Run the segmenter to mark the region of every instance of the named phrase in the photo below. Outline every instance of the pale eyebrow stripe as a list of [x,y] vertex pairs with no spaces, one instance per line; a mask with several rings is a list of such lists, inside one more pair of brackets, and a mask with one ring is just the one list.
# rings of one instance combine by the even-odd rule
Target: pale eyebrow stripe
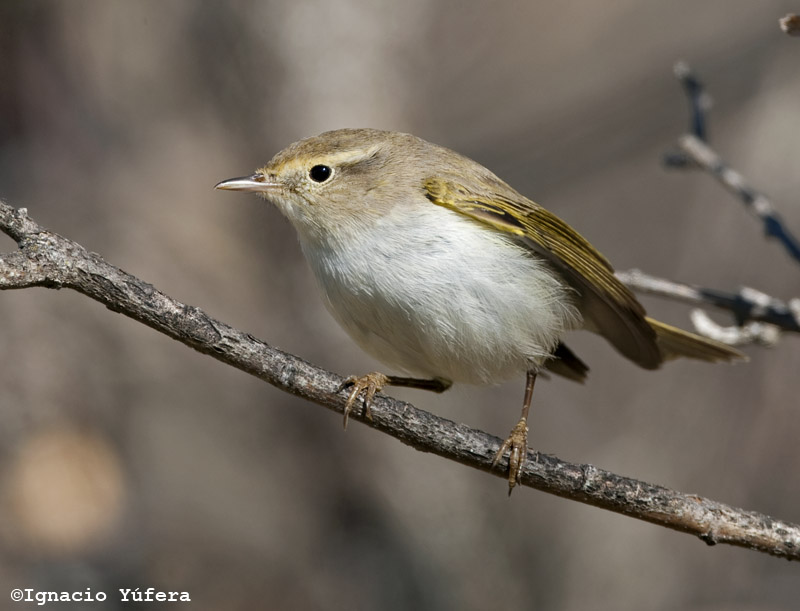
[[307,159],[301,161],[296,159],[290,161],[286,166],[304,168],[309,164],[323,163],[327,165],[337,166],[342,165],[349,165],[364,161],[370,158],[379,150],[380,146],[376,145],[365,149],[361,149],[346,151],[342,151],[313,158],[310,161]]

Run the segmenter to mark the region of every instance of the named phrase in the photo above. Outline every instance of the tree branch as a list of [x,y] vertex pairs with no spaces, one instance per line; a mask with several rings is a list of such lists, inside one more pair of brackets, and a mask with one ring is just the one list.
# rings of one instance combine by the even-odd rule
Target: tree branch
[[747,209],[763,223],[765,234],[769,237],[779,240],[789,254],[796,260],[800,262],[800,244],[789,230],[771,202],[767,197],[750,186],[741,174],[726,164],[714,150],[698,137],[692,134],[687,134],[680,137],[679,142],[679,147],[695,164],[715,177],[719,182],[740,199]]
[[678,143],[680,152],[670,152],[665,155],[664,160],[667,166],[675,168],[687,168],[696,167],[705,170],[741,200],[747,210],[761,220],[767,236],[778,240],[791,257],[800,263],[800,244],[785,224],[773,204],[767,197],[750,186],[741,174],[726,164],[719,155],[708,144],[706,111],[711,107],[711,101],[702,84],[685,62],[678,62],[674,69],[675,74],[683,86],[690,104],[690,132],[680,137]]
[[[702,310],[694,310],[691,316],[696,332],[730,345],[742,345],[750,343],[773,345],[780,340],[781,331],[800,332],[800,299],[792,299],[786,304],[754,289],[743,287],[738,294],[734,294],[682,284],[650,276],[637,270],[616,273],[621,280],[636,291],[667,297],[698,305],[709,304],[733,312],[737,326],[723,326],[716,323]],[[719,155],[707,144],[708,136],[707,114],[713,103],[701,82],[685,62],[677,62],[673,70],[683,88],[690,106],[690,131],[679,138],[677,151],[669,151],[664,156],[664,164],[673,168],[700,168],[705,170],[742,201],[746,209],[762,221],[766,235],[779,241],[792,258],[800,263],[800,243],[788,229],[768,198],[748,185],[743,176],[725,164]]]
[[739,323],[754,321],[762,322],[777,326],[786,331],[800,332],[800,299],[793,299],[787,304],[782,301],[753,289],[746,287],[741,288],[738,293],[730,293],[672,281],[656,277],[636,269],[616,272],[617,278],[632,289],[638,292],[672,299],[697,306],[711,305],[731,312]]
[[[100,302],[113,311],[123,314],[202,352],[286,391],[341,413],[348,393],[339,390],[344,379],[279,350],[206,314],[200,309],[178,302],[70,240],[42,228],[29,217],[25,209],[18,210],[0,201],[0,229],[19,243],[20,251],[0,254],[0,289],[17,289],[35,286],[72,289]],[[589,465],[572,464],[548,455],[530,451],[521,479],[523,485],[698,536],[708,544],[726,543],[794,560],[800,559],[800,526],[705,499],[617,475]],[[502,440],[482,432],[420,410],[410,404],[379,394],[372,404],[373,421],[366,421],[360,410],[350,416],[417,449],[505,478],[504,465],[493,471],[491,462]]]

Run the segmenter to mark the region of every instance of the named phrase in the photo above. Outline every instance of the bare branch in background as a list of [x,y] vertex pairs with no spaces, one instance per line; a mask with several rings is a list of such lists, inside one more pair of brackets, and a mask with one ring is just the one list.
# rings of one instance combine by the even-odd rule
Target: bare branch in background
[[800,16],[791,13],[779,19],[779,23],[782,31],[791,36],[800,36]]
[[764,195],[754,190],[740,173],[726,165],[719,155],[704,142],[695,135],[686,134],[679,139],[679,145],[682,151],[698,166],[711,174],[730,191],[738,197],[749,211],[762,221],[767,236],[779,240],[790,255],[800,263],[800,244],[785,225],[771,201]]
[[[280,389],[342,413],[348,393],[340,390],[343,378],[312,365],[209,316],[197,308],[176,301],[146,283],[116,267],[72,241],[42,228],[26,214],[0,201],[0,229],[19,243],[19,251],[0,254],[0,289],[19,289],[35,286],[71,288],[194,349],[270,383]],[[551,456],[530,451],[521,478],[523,485],[698,536],[708,544],[724,543],[800,561],[800,526],[702,498],[617,475],[586,464],[572,464]],[[492,460],[502,440],[482,432],[420,410],[410,404],[379,394],[371,405],[372,420],[367,421],[359,410],[350,417],[416,448],[504,478],[504,469],[492,469]]]
[[725,326],[715,322],[704,310],[697,309],[690,311],[690,318],[695,329],[700,334],[725,344],[739,346],[750,344],[758,344],[769,347],[777,344],[780,339],[780,330],[774,326],[759,322],[749,322],[742,325],[735,325]]
[[683,62],[678,62],[674,70],[686,93],[691,107],[690,120],[690,133],[679,138],[680,153],[671,152],[665,155],[665,162],[669,167],[680,168],[698,167],[707,171],[742,201],[748,211],[761,220],[767,236],[779,240],[786,250],[796,261],[800,262],[800,243],[788,229],[768,198],[750,186],[741,174],[728,166],[721,158],[707,143],[707,124],[706,113],[710,106],[709,98],[703,86],[688,66]]
[[[703,335],[730,345],[741,345],[752,343],[770,346],[779,341],[781,331],[800,332],[800,299],[793,299],[786,304],[754,289],[744,287],[736,294],[698,287],[653,277],[636,269],[616,274],[627,285],[638,292],[661,296],[697,305],[711,305],[730,311],[735,317],[737,326],[723,326],[715,322],[702,310],[692,311],[691,318],[696,331]],[[740,173],[727,166],[718,154],[707,144],[708,136],[707,114],[713,103],[701,82],[685,62],[677,62],[673,70],[685,92],[690,108],[690,121],[689,132],[678,139],[678,150],[664,154],[664,164],[673,168],[700,168],[705,170],[739,198],[750,212],[762,221],[766,235],[779,241],[793,258],[800,262],[800,244],[788,229],[767,197],[752,188]]]
[[773,345],[779,340],[780,331],[800,333],[800,298],[792,299],[787,303],[748,287],[743,287],[736,293],[723,292],[659,278],[636,269],[616,273],[617,277],[630,288],[639,293],[663,297],[697,306],[712,306],[731,312],[739,326],[725,327],[715,324],[706,314],[693,312],[692,317],[695,328],[699,333],[731,345],[742,345],[750,343]]

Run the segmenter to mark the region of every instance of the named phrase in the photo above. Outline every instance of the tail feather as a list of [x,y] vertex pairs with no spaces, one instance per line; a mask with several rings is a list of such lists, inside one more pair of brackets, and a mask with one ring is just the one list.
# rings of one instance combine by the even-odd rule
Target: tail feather
[[560,342],[553,353],[552,358],[545,361],[545,367],[551,372],[580,383],[583,383],[587,376],[589,369],[587,365],[571,350],[564,344]]
[[747,356],[735,349],[723,343],[688,332],[647,317],[647,321],[656,332],[658,346],[664,361],[680,357],[685,357],[712,362],[748,361]]

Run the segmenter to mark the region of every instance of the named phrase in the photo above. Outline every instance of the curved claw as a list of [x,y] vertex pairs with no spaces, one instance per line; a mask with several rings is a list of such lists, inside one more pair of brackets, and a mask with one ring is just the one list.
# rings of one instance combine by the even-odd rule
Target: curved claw
[[497,466],[504,455],[506,451],[510,451],[509,456],[508,476],[509,490],[509,496],[516,485],[520,483],[521,473],[527,457],[527,436],[528,432],[527,421],[525,417],[522,417],[512,430],[508,438],[505,440],[495,456],[492,465],[493,468]]
[[381,390],[388,382],[389,378],[385,375],[378,372],[372,372],[363,376],[349,376],[343,383],[339,390],[351,385],[353,386],[344,408],[343,425],[346,430],[349,415],[352,410],[359,395],[364,392],[364,414],[367,419],[372,420],[371,407],[371,403],[375,394]]

